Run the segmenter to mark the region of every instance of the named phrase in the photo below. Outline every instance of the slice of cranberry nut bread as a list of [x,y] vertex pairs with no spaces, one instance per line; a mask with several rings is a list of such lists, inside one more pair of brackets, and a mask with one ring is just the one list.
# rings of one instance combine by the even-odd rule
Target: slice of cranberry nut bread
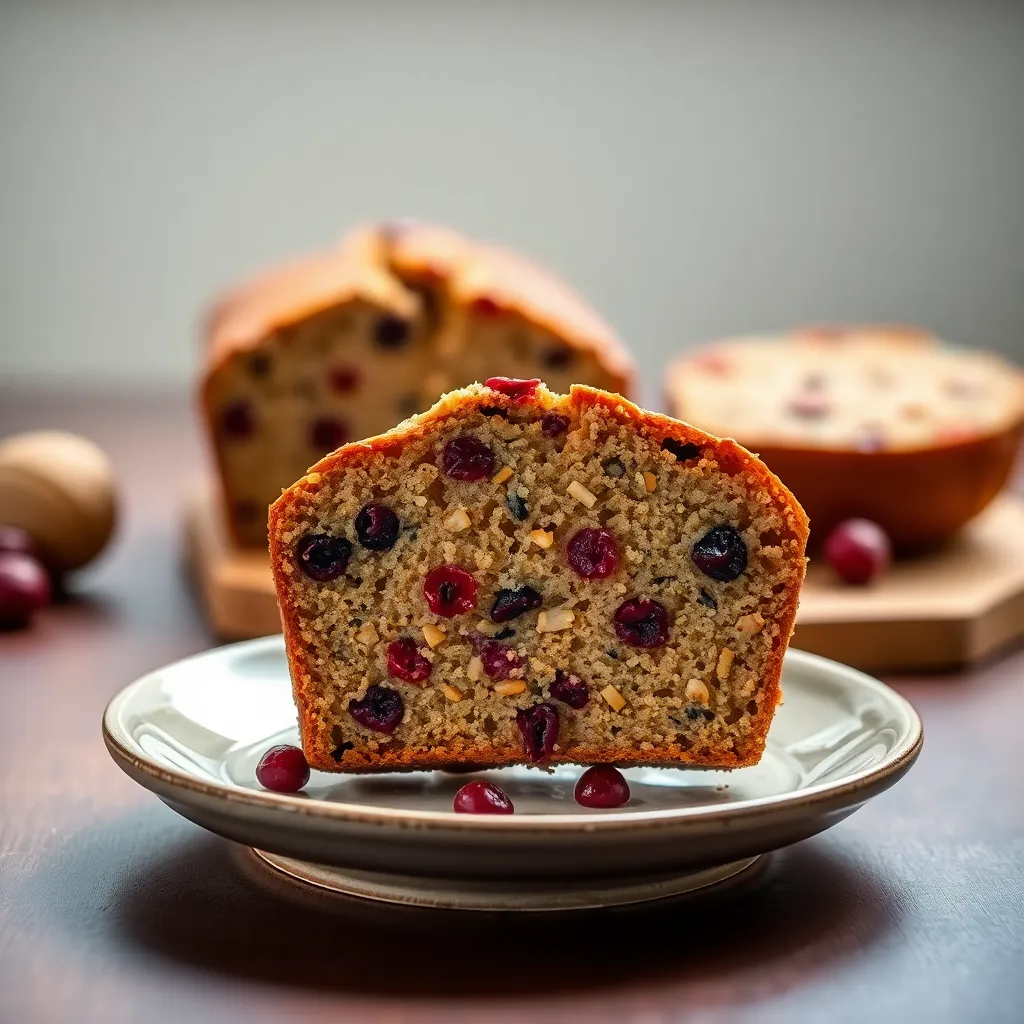
[[521,763],[687,764],[732,767],[758,762],[777,701],[782,660],[792,630],[805,563],[806,516],[790,494],[756,457],[731,441],[718,439],[671,418],[642,411],[617,395],[578,385],[560,397],[539,383],[496,379],[447,394],[430,410],[369,441],[347,445],[321,460],[270,509],[271,554],[306,756],[316,769],[359,771]]

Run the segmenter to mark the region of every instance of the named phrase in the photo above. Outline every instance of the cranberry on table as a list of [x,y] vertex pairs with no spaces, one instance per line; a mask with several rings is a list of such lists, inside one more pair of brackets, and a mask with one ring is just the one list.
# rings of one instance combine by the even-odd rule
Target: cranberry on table
[[593,808],[612,808],[622,806],[630,800],[630,792],[627,781],[617,769],[609,765],[597,765],[586,770],[578,780],[574,792],[575,801],[583,806]]
[[361,700],[352,700],[348,706],[348,712],[358,723],[372,730],[387,734],[393,733],[404,717],[404,702],[399,691],[375,683],[369,687]]
[[534,394],[541,383],[540,378],[528,379],[519,379],[504,377],[490,377],[484,383],[487,388],[502,394],[516,402],[522,401]]
[[482,441],[471,435],[462,435],[451,440],[445,445],[442,455],[442,471],[451,478],[462,481],[476,481],[490,477],[494,471],[495,458],[489,447]]
[[891,544],[885,531],[875,522],[861,518],[852,518],[837,525],[827,536],[823,549],[825,558],[828,563],[843,581],[849,584],[866,584],[883,574],[891,562]]
[[318,582],[329,582],[337,579],[345,572],[352,553],[352,545],[347,539],[323,534],[308,534],[301,538],[296,547],[296,561],[303,574]]
[[736,527],[728,525],[720,525],[712,528],[693,544],[691,551],[691,558],[694,564],[702,573],[719,582],[732,582],[746,570],[748,559],[747,547]]
[[618,607],[614,616],[614,630],[619,639],[633,646],[644,648],[653,648],[662,646],[668,641],[668,612],[661,603],[645,597],[641,597],[628,600]]
[[424,581],[423,590],[428,606],[433,613],[447,617],[451,617],[468,612],[476,607],[477,599],[477,584],[473,576],[465,570],[455,565],[441,565],[430,571]]
[[300,791],[309,780],[310,770],[302,749],[292,745],[279,745],[269,749],[260,760],[256,769],[256,776],[261,785],[268,790],[291,793]]
[[527,757],[534,763],[539,762],[550,756],[556,743],[559,730],[559,717],[557,709],[549,703],[540,703],[518,711],[516,717],[516,724],[522,736]]
[[590,698],[588,686],[578,675],[566,673],[560,669],[556,671],[555,679],[548,688],[551,696],[572,708],[578,710],[586,707]]
[[517,589],[508,588],[499,590],[491,609],[490,616],[492,622],[501,623],[512,620],[532,610],[539,608],[543,603],[542,595],[536,590],[528,585]]
[[566,550],[567,559],[571,567],[584,579],[601,579],[610,576],[616,569],[618,562],[618,550],[614,536],[607,530],[595,528],[585,528],[580,530],[569,540]]
[[29,554],[17,551],[0,552],[0,627],[18,627],[26,624],[34,612],[48,604],[52,595],[50,578],[42,564]]
[[0,553],[11,552],[23,554],[38,558],[39,554],[37,546],[33,538],[26,530],[12,526],[0,526]]
[[458,813],[481,814],[514,814],[513,802],[500,788],[489,782],[483,781],[472,781],[460,788],[453,799],[453,810]]
[[432,668],[432,663],[419,652],[416,642],[411,638],[405,637],[393,641],[387,648],[387,670],[390,675],[410,683],[419,684],[429,678]]
[[375,551],[389,550],[395,543],[399,533],[400,525],[398,517],[394,511],[386,505],[374,503],[364,506],[355,517],[355,528],[358,540],[363,547]]

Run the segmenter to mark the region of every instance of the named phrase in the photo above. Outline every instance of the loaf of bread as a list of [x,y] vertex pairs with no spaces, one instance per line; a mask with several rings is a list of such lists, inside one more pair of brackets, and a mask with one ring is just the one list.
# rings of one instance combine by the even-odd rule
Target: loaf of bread
[[758,454],[795,493],[809,516],[819,542],[837,522],[854,516],[878,521],[900,551],[923,548],[945,540],[990,502],[1005,484],[1015,461],[1024,414],[1024,387],[1021,374],[1001,358],[982,351],[953,348],[915,327],[879,326],[805,328],[783,335],[738,338],[722,341],[680,358],[668,371],[667,388],[671,413],[706,430],[735,439]]
[[558,388],[581,382],[629,395],[633,364],[611,329],[561,281],[510,252],[472,241],[444,228],[409,222],[353,230],[336,249],[281,267],[240,287],[215,305],[207,322],[208,354],[201,399],[221,481],[227,523],[237,543],[250,546],[266,544],[266,507],[315,460],[342,444],[377,434],[430,404],[451,388],[493,375],[543,376]]
[[304,750],[310,765],[323,770],[363,771],[525,763],[686,764],[732,768],[758,762],[777,702],[782,659],[791,635],[805,563],[806,517],[784,486],[749,451],[667,417],[642,411],[615,394],[578,385],[560,396],[536,381],[499,378],[446,394],[433,408],[368,441],[346,445],[322,460],[278,499],[270,509],[271,562],[280,603]]

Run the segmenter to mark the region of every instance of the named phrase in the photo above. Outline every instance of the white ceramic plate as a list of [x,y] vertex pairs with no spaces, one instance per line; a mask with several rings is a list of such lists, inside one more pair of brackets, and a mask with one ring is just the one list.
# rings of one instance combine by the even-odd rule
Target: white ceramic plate
[[[757,856],[828,829],[895,782],[910,768],[922,745],[922,725],[911,704],[876,679],[826,659],[791,650],[784,661],[784,700],[770,729],[766,754],[757,766],[731,771],[626,769],[633,797],[625,807],[597,812],[578,807],[571,793],[580,769],[562,766],[552,772],[514,767],[466,776],[440,772],[350,776],[314,772],[303,794],[285,795],[262,790],[254,775],[261,754],[273,744],[299,742],[282,637],[270,637],[212,650],[151,673],[126,688],[107,705],[103,725],[108,750],[125,772],[187,818],[223,836],[256,847],[270,864],[307,882],[378,899],[472,909],[495,908],[540,909],[624,903],[690,891],[745,871]],[[453,795],[468,778],[491,778],[511,796],[517,811],[513,816],[456,815],[451,809]]]

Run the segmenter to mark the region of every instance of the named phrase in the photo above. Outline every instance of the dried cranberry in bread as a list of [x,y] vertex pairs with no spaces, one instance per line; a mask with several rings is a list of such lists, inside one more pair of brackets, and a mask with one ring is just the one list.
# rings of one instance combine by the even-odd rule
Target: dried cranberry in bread
[[447,389],[492,375],[543,376],[562,390],[579,381],[628,395],[632,377],[631,362],[611,329],[562,282],[511,253],[471,241],[446,229],[420,224],[380,225],[354,231],[334,250],[304,259],[255,279],[221,301],[208,317],[208,361],[202,388],[202,402],[220,474],[228,523],[237,541],[249,545],[266,543],[266,507],[317,458],[346,442],[380,433],[415,412],[426,408]]
[[672,413],[704,429],[733,438],[757,453],[792,490],[809,515],[818,542],[840,521],[857,516],[879,522],[899,551],[921,549],[947,539],[988,504],[1004,486],[1015,462],[1024,414],[1024,379],[1017,369],[991,353],[949,347],[917,328],[890,326],[808,328],[783,335],[724,340],[680,359],[668,370],[667,391]]
[[339,448],[284,493],[270,509],[271,556],[306,757],[317,769],[358,771],[543,762],[741,766],[759,760],[777,701],[782,660],[791,633],[805,564],[806,517],[790,494],[753,454],[675,420],[641,410],[616,395],[578,385],[562,396],[535,382],[497,380],[446,394],[432,409],[373,439]]

